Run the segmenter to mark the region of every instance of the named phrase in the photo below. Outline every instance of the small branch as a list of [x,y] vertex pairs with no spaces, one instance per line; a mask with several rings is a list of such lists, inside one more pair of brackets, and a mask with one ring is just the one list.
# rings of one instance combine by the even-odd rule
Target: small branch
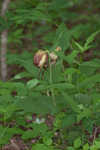
[[[6,61],[7,47],[7,41],[8,31],[6,28],[1,34],[1,79],[4,81],[6,81],[7,75],[7,66]],[[2,5],[1,14],[2,17],[5,18],[5,15],[8,8],[8,6],[10,2],[10,0],[4,0]]]

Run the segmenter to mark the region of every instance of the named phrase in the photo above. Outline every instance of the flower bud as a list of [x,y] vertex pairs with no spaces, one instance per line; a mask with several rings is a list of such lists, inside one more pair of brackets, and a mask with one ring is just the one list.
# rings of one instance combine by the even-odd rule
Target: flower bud
[[49,54],[51,61],[56,61],[58,58],[58,56],[53,52],[52,52]]
[[57,47],[55,50],[55,52],[51,52],[49,55],[51,60],[51,64],[55,64],[58,58],[58,56],[54,53],[60,51],[61,51],[61,47]]
[[45,67],[47,67],[48,61],[48,56],[47,52],[46,52],[42,50],[37,50],[39,51],[35,53],[37,54],[34,55],[34,65],[40,68]]
[[61,47],[59,46],[57,47],[56,47],[55,51],[58,51],[56,52],[61,51]]

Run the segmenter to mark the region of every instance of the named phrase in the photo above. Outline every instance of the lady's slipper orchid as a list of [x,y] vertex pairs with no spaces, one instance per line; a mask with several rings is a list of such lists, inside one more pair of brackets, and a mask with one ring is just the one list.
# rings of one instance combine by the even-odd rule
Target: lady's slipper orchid
[[48,56],[47,52],[42,50],[37,50],[39,51],[35,54],[34,59],[34,65],[40,68],[45,67],[46,69],[48,62]]
[[49,59],[50,57],[50,64],[55,64],[58,58],[58,55],[57,57],[56,52],[61,51],[61,47],[57,47],[54,51],[48,54],[48,52],[43,50],[38,50],[34,56],[34,60],[32,61],[34,61],[34,65],[40,68],[40,69],[44,67],[45,69],[48,65]]

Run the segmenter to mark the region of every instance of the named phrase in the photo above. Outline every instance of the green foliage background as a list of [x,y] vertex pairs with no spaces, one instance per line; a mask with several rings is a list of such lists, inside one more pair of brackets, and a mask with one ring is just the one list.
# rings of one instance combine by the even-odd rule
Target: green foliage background
[[[7,82],[0,81],[0,113],[2,117],[0,119],[3,123],[0,129],[2,133],[0,137],[0,146],[7,144],[14,135],[19,134],[24,141],[27,141],[34,138],[41,137],[37,143],[31,145],[30,149],[38,150],[42,148],[44,150],[62,150],[60,149],[69,150],[77,149],[82,150],[96,150],[100,149],[100,139],[97,135],[100,124],[99,118],[100,116],[100,73],[99,69],[100,65],[99,39],[100,31],[100,1],[98,0],[93,1],[89,0],[67,0],[69,1],[63,0],[15,0],[10,3],[9,9],[6,14],[6,19],[0,17],[0,34],[4,29],[8,29],[8,46],[7,59],[8,69],[9,69]],[[38,49],[48,50],[49,53],[53,51],[58,45],[63,49],[57,54],[59,58],[56,64],[47,69],[44,73],[39,75],[39,70],[33,63],[33,56]],[[28,125],[25,121],[26,116],[30,117],[34,113],[45,118],[47,114],[53,115],[55,119],[54,120],[52,130],[49,129],[44,122],[38,125],[34,122]],[[6,123],[10,124],[11,120],[16,120],[16,125],[12,128],[6,125]],[[31,130],[26,130],[25,132],[19,128],[19,125],[23,125],[27,128],[31,128]],[[92,132],[96,126],[96,135]],[[54,136],[57,131],[60,137]],[[92,142],[88,141],[91,136],[92,138]],[[89,133],[87,137],[86,131]],[[0,4],[1,9],[2,0]]]

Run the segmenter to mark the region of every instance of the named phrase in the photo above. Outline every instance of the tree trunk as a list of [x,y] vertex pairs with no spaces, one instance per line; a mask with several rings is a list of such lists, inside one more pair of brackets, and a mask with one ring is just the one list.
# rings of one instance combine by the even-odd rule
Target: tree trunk
[[[7,66],[6,61],[7,47],[7,39],[8,31],[6,28],[3,32],[2,30],[1,37],[1,77],[2,81],[6,81],[7,77]],[[1,15],[4,19],[5,17],[5,15],[8,8],[8,6],[10,2],[10,0],[3,0],[3,2],[1,10]]]

